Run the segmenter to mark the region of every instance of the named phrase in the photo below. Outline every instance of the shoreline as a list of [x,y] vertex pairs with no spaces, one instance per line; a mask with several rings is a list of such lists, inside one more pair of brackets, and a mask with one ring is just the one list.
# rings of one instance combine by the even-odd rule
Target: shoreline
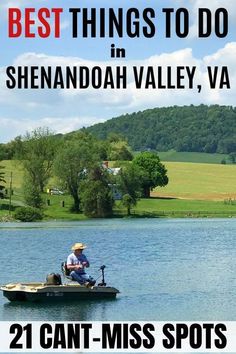
[[[144,198],[140,199],[135,207],[131,209],[131,216],[127,215],[127,211],[122,205],[120,201],[117,201],[113,209],[113,215],[106,219],[129,218],[232,218],[236,217],[236,200],[231,198],[219,201],[211,200],[198,200],[194,199],[172,198],[150,197],[152,198]],[[43,209],[42,207],[43,217],[42,221],[49,221],[53,220],[62,221],[71,221],[94,220],[86,216],[82,212],[76,213],[72,212],[73,200],[68,196],[63,196],[45,196],[45,201]],[[11,213],[9,210],[8,200],[4,200],[0,209],[0,221],[15,221],[14,214],[18,207],[25,206],[21,201],[15,201],[12,205]]]
[[[206,219],[204,218],[213,219],[232,219],[236,218],[236,213],[221,213],[223,212],[208,213],[204,211],[194,212],[187,212],[189,213],[177,211],[175,212],[171,212],[167,213],[163,212],[157,213],[146,212],[140,213],[133,213],[129,216],[124,214],[114,214],[113,216],[105,218],[91,218],[87,217],[83,214],[76,214],[65,217],[58,218],[50,217],[45,216],[42,220],[34,221],[33,222],[41,223],[52,222],[77,222],[101,220],[108,220],[125,219],[123,220],[132,219]],[[12,223],[12,222],[20,224],[25,222],[15,219],[7,214],[5,215],[0,215],[0,225],[6,223]],[[32,223],[30,221],[26,223]]]

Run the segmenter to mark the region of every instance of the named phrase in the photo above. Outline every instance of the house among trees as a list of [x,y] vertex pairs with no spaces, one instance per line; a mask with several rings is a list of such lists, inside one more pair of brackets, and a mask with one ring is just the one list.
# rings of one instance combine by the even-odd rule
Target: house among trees
[[113,168],[109,167],[109,163],[108,161],[104,161],[102,165],[102,166],[106,171],[107,169],[107,172],[115,176],[118,175],[121,170],[121,167]]
[[[114,168],[109,167],[109,163],[108,161],[104,161],[102,165],[103,168],[110,174],[114,176],[117,176],[121,170],[121,168],[120,167]],[[118,188],[116,183],[110,183],[109,186],[112,192],[112,193],[114,200],[120,200],[122,199],[122,195]]]

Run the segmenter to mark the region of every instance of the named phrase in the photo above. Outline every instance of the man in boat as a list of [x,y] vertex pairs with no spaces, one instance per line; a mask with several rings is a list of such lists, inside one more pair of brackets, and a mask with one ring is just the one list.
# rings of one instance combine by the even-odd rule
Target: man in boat
[[91,286],[95,285],[95,281],[90,275],[86,274],[85,269],[89,267],[89,262],[87,258],[83,253],[83,250],[88,247],[82,243],[76,243],[72,246],[71,250],[74,252],[68,256],[67,261],[67,268],[70,272],[70,276],[71,276],[73,280],[77,281],[79,284],[87,286]]

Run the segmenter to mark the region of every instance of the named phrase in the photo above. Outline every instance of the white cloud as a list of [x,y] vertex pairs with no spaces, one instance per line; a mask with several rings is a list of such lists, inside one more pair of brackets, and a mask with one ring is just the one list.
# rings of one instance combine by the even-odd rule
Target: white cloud
[[[88,117],[67,117],[65,122],[65,118],[47,117],[40,119],[36,120],[28,119],[23,119],[19,120],[14,118],[0,118],[1,130],[1,142],[7,142],[15,137],[20,135],[24,135],[26,131],[31,131],[39,127],[50,127],[51,130],[56,133],[62,133],[64,134],[79,129],[84,126],[87,126],[93,123],[96,119],[96,117]],[[100,123],[105,120],[99,120]]]
[[[235,105],[236,87],[236,68],[235,64],[236,50],[236,41],[228,44],[211,55],[198,59],[194,57],[192,50],[188,48],[170,53],[165,53],[142,60],[110,61],[102,62],[90,61],[75,57],[64,57],[48,56],[44,54],[26,53],[14,59],[14,66],[30,66],[34,65],[45,66],[86,66],[90,68],[100,66],[104,71],[107,65],[126,65],[129,73],[128,78],[128,86],[126,90],[97,90],[90,88],[86,90],[9,90],[5,88],[4,68],[0,68],[0,92],[1,112],[0,121],[1,127],[0,140],[12,138],[18,134],[22,134],[28,129],[32,129],[38,126],[49,126],[57,132],[66,132],[104,120],[121,114],[159,106],[198,104],[202,103],[213,104]],[[163,71],[164,82],[166,82],[167,65],[172,67],[172,80],[175,84],[176,68],[178,66],[197,67],[194,88],[193,90],[188,89],[188,81],[186,77],[183,81],[187,89],[164,90],[156,89],[137,89],[135,85],[132,70],[133,66],[144,66],[145,70],[149,66],[155,69],[159,66]],[[206,66],[228,66],[232,89],[210,89]],[[203,85],[201,93],[196,92],[199,84]]]

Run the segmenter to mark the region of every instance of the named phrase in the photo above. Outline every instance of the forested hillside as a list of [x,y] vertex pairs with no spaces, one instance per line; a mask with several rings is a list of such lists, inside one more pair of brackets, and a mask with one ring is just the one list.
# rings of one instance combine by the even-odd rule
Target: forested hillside
[[228,154],[232,152],[236,152],[236,108],[229,106],[221,106],[217,105],[209,106],[204,105],[196,106],[190,105],[181,107],[175,106],[171,107],[150,109],[140,112],[124,115],[93,126],[85,129],[101,139],[105,139],[111,133],[119,133],[126,137],[133,150],[138,150],[153,149],[159,151],[166,151],[172,149],[179,151],[194,152],[223,153]]

